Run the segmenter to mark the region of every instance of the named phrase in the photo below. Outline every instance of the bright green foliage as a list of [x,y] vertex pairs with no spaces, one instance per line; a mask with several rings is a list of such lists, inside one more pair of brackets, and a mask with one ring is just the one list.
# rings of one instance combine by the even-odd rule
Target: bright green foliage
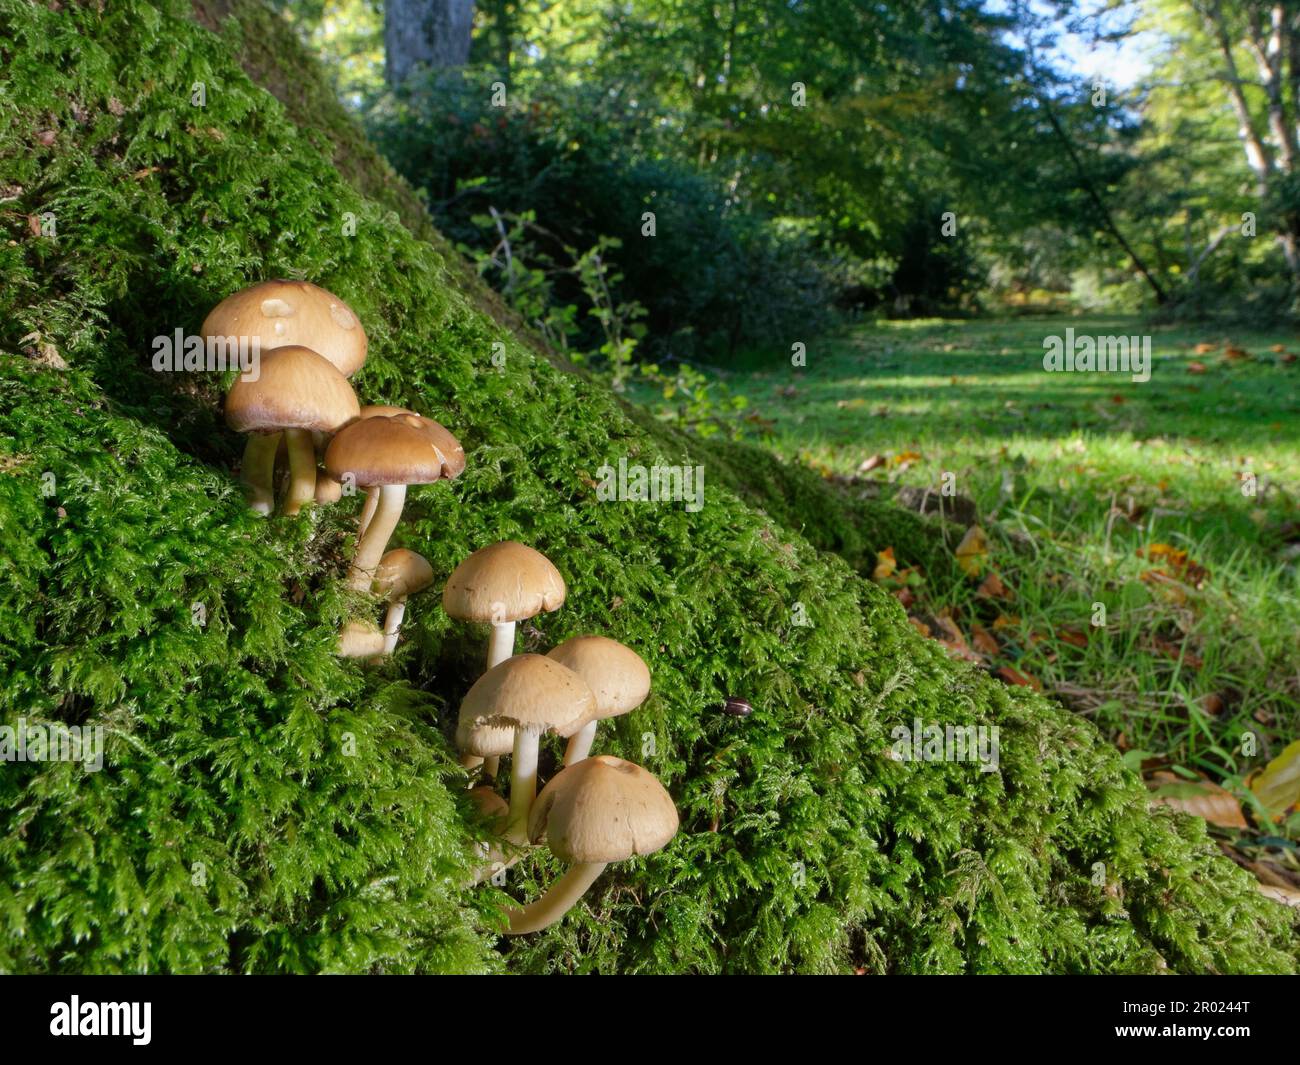
[[[1144,790],[1090,725],[1035,694],[998,685],[914,634],[894,600],[794,532],[761,516],[717,483],[743,481],[735,468],[709,481],[705,508],[597,501],[591,483],[604,462],[680,462],[661,433],[651,437],[608,391],[553,367],[472,307],[435,252],[346,185],[272,98],[245,79],[224,42],[188,20],[186,7],[137,1],[60,9],[0,0],[0,182],[6,186],[0,303],[0,662],[4,718],[105,725],[109,741],[102,773],[60,763],[0,763],[0,970],[351,971],[830,971],[861,965],[873,971],[1295,971],[1291,918],[1207,841],[1200,822],[1147,810]],[[260,277],[304,275],[347,298],[367,326],[373,351],[354,383],[365,401],[410,404],[455,429],[470,459],[459,482],[412,490],[398,537],[445,574],[472,549],[506,537],[536,544],[569,579],[569,603],[521,631],[521,647],[541,649],[578,632],[606,632],[639,650],[655,677],[651,701],[597,738],[597,747],[644,763],[664,781],[682,810],[682,833],[662,853],[612,867],[569,919],[536,937],[500,943],[493,934],[500,892],[462,888],[474,831],[447,740],[458,701],[482,661],[484,634],[448,620],[431,594],[414,599],[395,661],[368,671],[335,660],[330,647],[349,604],[340,581],[356,500],[295,519],[250,517],[228,470],[240,444],[221,424],[219,381],[150,371],[150,340],[179,326],[193,332],[218,298]],[[952,763],[897,764],[887,756],[892,726],[915,719],[1001,726],[1001,772]],[[521,865],[509,892],[531,896],[556,870],[541,854]],[[747,696],[756,713],[740,721],[715,710],[724,695]],[[25,216],[49,212],[58,236],[34,236]],[[206,107],[190,105],[196,81],[206,83]],[[1093,884],[1095,863],[1105,863],[1109,889]],[[206,605],[207,625],[192,624],[193,603]]]

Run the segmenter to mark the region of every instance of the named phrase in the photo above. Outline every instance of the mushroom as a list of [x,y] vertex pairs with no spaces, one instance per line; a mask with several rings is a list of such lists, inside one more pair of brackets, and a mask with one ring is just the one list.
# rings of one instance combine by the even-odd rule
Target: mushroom
[[[419,426],[429,434],[434,444],[443,454],[450,472],[446,476],[451,479],[462,473],[466,465],[463,447],[454,435],[439,423],[405,408],[388,405],[363,405],[360,410],[359,418],[388,417],[404,415],[419,419]],[[368,493],[359,520],[358,535],[364,534],[377,506],[380,490],[373,487]]]
[[471,688],[461,704],[458,728],[469,730],[485,725],[513,729],[510,817],[506,835],[513,842],[523,843],[529,810],[535,795],[540,735],[544,732],[574,730],[594,711],[595,697],[582,678],[566,667],[540,655],[526,654],[513,657],[485,672]]
[[[226,396],[225,415],[229,427],[263,437],[255,451],[257,485],[271,484],[278,432],[283,431],[288,451],[291,478],[283,513],[293,515],[314,498],[316,465],[311,431],[331,432],[357,416],[360,406],[346,377],[327,359],[306,346],[282,346],[262,356],[259,376],[255,381],[239,378]],[[253,508],[268,513],[274,493],[263,496],[261,487],[256,487]]]
[[346,623],[340,633],[337,644],[337,653],[344,658],[373,658],[384,654],[385,642],[385,635],[373,622],[353,620]]
[[667,844],[676,833],[680,821],[671,797],[655,777],[637,764],[610,756],[595,756],[566,767],[547,784],[532,807],[528,824],[528,840],[538,841],[545,835],[551,853],[572,865],[537,902],[509,912],[509,935],[537,932],[562,918],[582,896],[609,863],[655,852]]
[[385,638],[383,652],[390,655],[395,648],[399,630],[404,617],[407,596],[423,590],[432,583],[434,575],[432,567],[421,555],[403,548],[397,548],[384,555],[376,571],[374,584],[376,590],[389,601],[383,629]]
[[326,451],[326,471],[339,482],[352,475],[360,486],[379,489],[378,502],[374,517],[359,538],[348,581],[350,589],[363,592],[369,589],[379,562],[401,514],[408,485],[431,483],[456,476],[461,471],[432,441],[430,434],[421,424],[427,420],[414,414],[358,419],[337,433]]
[[461,753],[460,763],[465,769],[474,769],[482,763],[485,777],[495,778],[498,772],[500,756],[512,754],[514,739],[514,730],[507,726],[477,725],[463,722],[457,724],[456,743]]
[[650,672],[643,660],[629,648],[615,640],[600,636],[578,636],[564,642],[548,652],[547,657],[559,662],[576,672],[585,680],[595,696],[596,706],[594,715],[570,736],[565,757],[565,766],[571,765],[586,758],[590,751],[599,721],[625,714],[643,703],[650,692],[651,681]]
[[[469,797],[488,830],[499,836],[507,820],[508,804],[490,787],[480,786],[469,790]],[[478,852],[484,864],[477,868],[471,883],[477,884],[490,877],[500,868],[514,863],[515,859],[506,862],[505,850],[500,843],[485,839],[476,844]]]
[[563,578],[548,558],[532,548],[514,541],[505,541],[479,549],[459,564],[449,578],[443,593],[443,607],[448,615],[459,620],[490,623],[492,627],[486,668],[490,669],[513,655],[516,623],[546,611],[557,610],[565,602],[566,590]]
[[[229,338],[242,338],[262,355],[283,346],[305,346],[322,355],[346,377],[351,377],[366,361],[368,341],[356,315],[345,302],[326,290],[303,281],[276,280],[261,282],[226,297],[209,313],[200,329],[208,345]],[[250,505],[259,514],[270,514],[274,508],[274,454],[279,437],[277,432],[252,435],[246,446],[240,474],[248,489]]]

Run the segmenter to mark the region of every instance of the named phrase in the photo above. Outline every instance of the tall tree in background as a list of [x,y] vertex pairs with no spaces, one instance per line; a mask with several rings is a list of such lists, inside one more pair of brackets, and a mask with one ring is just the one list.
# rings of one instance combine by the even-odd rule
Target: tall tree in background
[[1300,4],[1292,0],[1270,3],[1253,0],[1186,0],[1194,17],[1192,23],[1202,37],[1201,55],[1213,65],[1213,75],[1222,85],[1237,125],[1237,134],[1254,182],[1262,223],[1274,233],[1291,274],[1293,289],[1300,293],[1300,27]]
[[390,87],[396,88],[420,67],[439,69],[464,66],[468,58],[474,13],[474,0],[386,0],[384,12],[385,78]]

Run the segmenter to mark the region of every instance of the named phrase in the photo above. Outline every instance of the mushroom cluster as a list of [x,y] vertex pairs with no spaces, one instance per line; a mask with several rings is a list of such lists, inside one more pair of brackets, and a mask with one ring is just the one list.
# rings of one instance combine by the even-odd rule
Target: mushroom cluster
[[[443,610],[455,620],[490,625],[485,669],[462,700],[456,734],[462,765],[472,772],[470,799],[497,837],[482,850],[490,866],[479,870],[478,881],[545,840],[554,855],[572,866],[539,900],[509,912],[508,935],[537,931],[561,919],[610,863],[659,850],[675,835],[679,820],[672,799],[652,773],[612,755],[589,757],[600,721],[627,714],[645,701],[652,685],[648,667],[632,649],[601,635],[576,636],[542,654],[516,652],[516,626],[566,603],[566,581],[549,559],[528,545],[508,540],[477,550],[456,567],[443,586]],[[278,455],[284,453],[288,474],[281,511],[294,516],[308,505],[334,503],[357,486],[367,490],[347,580],[351,592],[378,597],[386,608],[382,627],[373,616],[350,619],[338,634],[337,649],[342,658],[377,659],[394,652],[410,596],[430,587],[436,575],[427,560],[406,548],[387,549],[403,511],[408,487],[457,478],[466,466],[464,450],[454,435],[439,423],[401,406],[361,406],[348,379],[366,362],[368,340],[356,315],[339,297],[303,281],[267,281],[233,294],[213,309],[202,326],[207,343],[241,337],[259,353],[258,374],[239,378],[226,396],[225,415],[230,428],[248,435],[241,471],[251,509],[266,516],[275,510]],[[541,742],[547,733],[568,740],[562,767],[538,793]],[[494,789],[501,757],[511,757],[508,800]]]
[[[472,770],[483,765],[482,778],[471,783],[473,801],[483,811],[491,800],[501,844],[484,847],[489,863],[478,870],[480,881],[545,839],[553,854],[573,866],[539,901],[509,912],[509,935],[537,931],[562,918],[610,863],[659,850],[676,832],[678,820],[673,802],[656,778],[640,766],[609,756],[588,757],[601,720],[629,713],[647,699],[652,684],[648,667],[633,650],[608,637],[592,635],[570,638],[545,654],[514,653],[517,623],[562,606],[568,593],[562,576],[545,556],[525,545],[510,540],[475,551],[454,570],[444,587],[443,606],[452,618],[491,625],[487,667],[461,702],[456,737],[463,765]],[[568,740],[563,768],[537,793],[540,741],[549,732]],[[512,757],[508,806],[485,781],[496,778],[499,758]]]
[[276,508],[276,459],[283,448],[289,473],[281,512],[296,516],[306,505],[332,503],[343,497],[345,485],[369,489],[359,523],[356,549],[347,582],[354,592],[379,595],[387,607],[383,629],[371,619],[353,619],[343,626],[336,645],[340,656],[370,659],[393,653],[409,596],[431,585],[434,574],[426,560],[406,549],[384,553],[400,519],[408,487],[456,478],[465,468],[464,450],[454,435],[439,423],[400,406],[361,406],[348,378],[365,364],[369,340],[356,314],[341,298],[308,282],[277,280],[259,283],[227,297],[208,314],[201,331],[209,345],[239,337],[258,353],[258,373],[238,378],[224,400],[227,424],[248,437],[240,472],[253,512],[269,516]]

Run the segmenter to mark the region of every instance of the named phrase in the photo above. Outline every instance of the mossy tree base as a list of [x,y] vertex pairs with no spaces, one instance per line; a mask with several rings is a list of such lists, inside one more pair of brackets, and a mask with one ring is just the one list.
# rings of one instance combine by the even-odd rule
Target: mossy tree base
[[[605,462],[680,463],[605,390],[551,365],[482,312],[433,247],[411,236],[390,210],[360,196],[233,59],[239,26],[212,35],[179,3],[43,6],[0,0],[0,182],[6,186],[0,259],[0,698],[4,720],[104,726],[104,770],[50,762],[0,763],[0,969],[7,971],[598,971],[1151,972],[1294,972],[1294,917],[1215,850],[1198,821],[1148,808],[1144,790],[1089,724],[1032,692],[1000,686],[915,634],[894,600],[798,533],[797,513],[762,516],[710,477],[704,508],[596,501],[594,473]],[[197,327],[219,298],[258,278],[305,276],[341,294],[366,322],[373,354],[354,384],[366,401],[408,405],[446,424],[464,441],[470,464],[456,483],[413,488],[395,541],[422,553],[443,576],[473,549],[506,537],[534,544],[556,562],[571,586],[567,605],[521,632],[520,650],[543,649],[577,633],[604,632],[642,653],[655,677],[650,702],[601,733],[596,749],[645,763],[672,791],[683,817],[680,836],[655,856],[611,867],[564,921],[534,936],[500,939],[501,909],[536,896],[561,871],[542,854],[515,866],[507,895],[472,880],[474,817],[449,741],[458,701],[481,666],[483,634],[447,619],[434,596],[412,597],[395,661],[364,670],[334,657],[334,639],[354,603],[343,586],[359,498],[290,518],[252,516],[231,473],[241,441],[222,427],[215,375],[153,373],[151,338]],[[1000,768],[890,759],[891,729],[915,721],[999,727]],[[732,694],[756,708],[742,720],[717,709]],[[561,754],[556,741],[543,753],[543,775]]]

